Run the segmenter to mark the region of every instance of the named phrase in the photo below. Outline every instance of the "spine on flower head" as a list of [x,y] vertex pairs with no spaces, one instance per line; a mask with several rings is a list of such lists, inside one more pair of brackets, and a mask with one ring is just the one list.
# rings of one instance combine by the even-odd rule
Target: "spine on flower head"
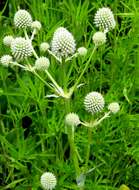
[[44,173],[43,173],[40,179],[41,184],[43,189],[46,190],[50,190],[54,189],[57,183],[57,182],[56,178],[54,174],[50,172],[46,172]]
[[70,113],[66,115],[65,119],[65,123],[70,126],[78,126],[81,122],[78,115],[75,113]]
[[88,93],[85,98],[84,101],[85,110],[89,112],[90,113],[94,114],[95,113],[102,111],[102,110],[104,106],[105,102],[103,96],[99,93],[94,91],[89,93]]
[[57,57],[62,58],[67,58],[69,56],[73,55],[75,51],[76,47],[75,41],[73,36],[67,29],[63,27],[59,27],[54,33],[53,38],[51,44],[51,49],[54,55],[55,54]]
[[11,49],[13,57],[17,60],[22,60],[32,55],[33,49],[33,48],[30,41],[25,39],[26,38],[18,37],[14,39],[11,44]]
[[107,32],[115,28],[116,23],[114,17],[113,12],[109,9],[111,8],[104,7],[102,8],[100,8],[96,13],[94,18],[94,22],[96,26],[96,27],[100,28],[103,32]]
[[15,14],[14,19],[14,23],[15,27],[25,29],[23,28],[31,27],[32,22],[32,18],[30,14],[30,13],[23,9],[18,10]]

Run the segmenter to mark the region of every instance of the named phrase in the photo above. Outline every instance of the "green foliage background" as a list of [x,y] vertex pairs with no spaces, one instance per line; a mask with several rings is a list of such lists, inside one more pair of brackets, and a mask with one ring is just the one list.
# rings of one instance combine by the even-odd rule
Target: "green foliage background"
[[[106,105],[113,101],[119,101],[121,109],[119,113],[108,119],[98,128],[94,130],[91,149],[90,162],[90,168],[95,168],[88,176],[86,183],[86,190],[113,190],[118,189],[121,184],[126,184],[133,190],[139,190],[139,126],[138,103],[138,90],[139,83],[138,79],[139,69],[139,2],[134,0],[79,0],[17,0],[10,0],[8,1],[1,1],[0,24],[0,56],[9,52],[8,48],[2,44],[2,40],[5,35],[20,35],[20,32],[15,29],[13,25],[13,17],[18,7],[28,10],[31,14],[34,20],[37,19],[42,23],[42,29],[36,37],[34,43],[36,50],[41,41],[46,41],[50,42],[54,31],[59,26],[63,26],[73,33],[78,47],[83,46],[87,47],[89,52],[84,62],[79,58],[72,63],[74,68],[70,79],[71,85],[77,78],[78,74],[84,67],[85,61],[88,59],[93,47],[92,36],[96,29],[93,23],[93,17],[98,8],[105,6],[110,7],[114,13],[117,23],[116,29],[109,33],[106,45],[98,50],[91,62],[87,71],[84,75],[81,82],[86,84],[76,91],[72,99],[72,111],[77,112],[82,119],[86,119],[90,117],[85,111],[83,105],[83,101],[86,94],[91,91],[98,91],[105,95]],[[30,74],[17,68],[4,68],[0,65],[0,166],[0,189],[15,190],[37,190],[41,189],[39,179],[43,172],[48,171],[54,172],[58,180],[58,184],[56,188],[61,190],[68,189],[76,189],[74,167],[69,159],[69,147],[65,133],[64,120],[65,115],[64,108],[64,103],[58,99],[48,99],[43,97],[50,93],[43,83]],[[87,144],[87,130],[80,126],[76,131],[76,144],[83,157]],[[62,72],[51,57],[51,64],[50,71],[55,78],[61,82],[60,76]],[[47,81],[47,77],[42,73],[43,78]]]

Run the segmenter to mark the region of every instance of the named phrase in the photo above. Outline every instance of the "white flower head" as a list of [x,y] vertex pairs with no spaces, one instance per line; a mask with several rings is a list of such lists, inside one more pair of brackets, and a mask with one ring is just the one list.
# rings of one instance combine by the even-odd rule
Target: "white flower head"
[[35,69],[40,70],[47,70],[49,68],[50,62],[48,58],[44,57],[42,57],[38,58],[35,62]]
[[14,40],[13,36],[9,35],[8,35],[4,37],[3,40],[3,44],[10,47],[13,40]]
[[31,25],[32,30],[33,29],[36,29],[37,31],[41,29],[42,26],[40,22],[36,20],[37,21],[33,21]]
[[86,56],[87,52],[87,49],[85,47],[81,47],[77,49],[77,53],[78,52],[80,56]]
[[106,34],[103,32],[99,32],[101,31],[97,32],[93,35],[93,41],[96,46],[100,46],[106,43]]
[[118,112],[120,109],[120,107],[118,103],[117,102],[113,102],[108,105],[108,109],[114,114]]
[[30,13],[23,9],[24,10],[21,9],[15,13],[14,20],[14,25],[18,28],[22,28],[23,29],[29,27],[31,27],[32,22],[32,18],[30,14]]
[[46,42],[42,42],[40,45],[40,51],[42,52],[46,52],[50,47],[50,45]]
[[3,66],[8,67],[9,65],[13,60],[12,61],[12,56],[8,55],[5,55],[1,57],[0,61]]
[[116,24],[113,13],[110,8],[104,7],[102,8],[100,8],[96,13],[94,18],[94,22],[96,26],[97,27],[98,27],[105,32],[107,32],[115,28]]
[[66,115],[65,119],[65,123],[70,126],[78,126],[81,122],[78,115],[75,113],[70,113]]
[[57,183],[57,182],[56,178],[54,174],[50,172],[47,172],[43,173],[40,179],[41,184],[43,188],[43,189],[47,190],[51,190],[54,189]]
[[11,44],[11,49],[13,57],[17,60],[23,60],[23,59],[28,57],[32,55],[32,53],[33,49],[30,41],[25,39],[26,38],[18,37],[14,39]]
[[89,93],[88,93],[85,98],[84,101],[85,110],[88,111],[88,112],[93,114],[98,112],[102,111],[102,110],[104,107],[105,102],[103,96],[99,93],[94,91]]
[[51,49],[52,51],[57,57],[62,58],[62,57],[65,58],[74,54],[76,47],[75,41],[73,36],[67,29],[63,27],[59,27],[54,33],[53,38],[51,44]]

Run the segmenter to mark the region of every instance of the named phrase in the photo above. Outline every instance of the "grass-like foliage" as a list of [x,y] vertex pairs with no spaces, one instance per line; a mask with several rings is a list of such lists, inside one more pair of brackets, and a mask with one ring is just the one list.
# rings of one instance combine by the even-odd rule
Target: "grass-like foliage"
[[139,190],[139,130],[138,99],[139,51],[139,27],[138,23],[139,13],[139,2],[132,0],[127,1],[107,0],[98,0],[94,1],[88,0],[65,0],[61,1],[47,0],[13,0],[7,1],[1,0],[0,3],[0,166],[0,190],[39,190],[43,189],[50,190],[54,189],[61,190]]

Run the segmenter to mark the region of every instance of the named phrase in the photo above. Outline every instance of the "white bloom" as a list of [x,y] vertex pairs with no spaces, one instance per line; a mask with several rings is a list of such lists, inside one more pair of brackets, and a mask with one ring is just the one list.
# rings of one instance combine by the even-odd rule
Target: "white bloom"
[[54,189],[57,183],[57,182],[56,178],[54,174],[50,172],[45,172],[41,177],[40,181],[42,186],[45,190],[50,190]]
[[20,10],[15,13],[14,20],[14,25],[18,28],[24,28],[31,27],[32,22],[32,18],[30,14],[31,13],[29,13],[25,10],[21,10],[23,9]]
[[3,44],[10,47],[13,40],[14,40],[13,36],[9,35],[7,37],[6,35],[3,39]]
[[48,58],[44,57],[42,57],[38,58],[35,62],[35,69],[40,70],[44,70],[48,69],[48,68],[50,64],[50,62]]
[[105,102],[103,96],[99,93],[94,91],[89,93],[88,93],[85,98],[84,101],[85,110],[93,114],[97,112],[99,112],[103,109]]
[[74,54],[76,46],[75,41],[73,36],[67,29],[63,27],[59,27],[54,33],[53,38],[51,44],[51,49],[54,54],[58,57],[60,58],[62,57],[67,58],[69,56]]
[[95,25],[101,29],[105,32],[107,32],[112,29],[114,29],[116,24],[113,13],[110,9],[111,8],[104,7],[102,8],[101,8],[97,11],[95,15],[94,20]]
[[87,49],[85,47],[81,47],[77,49],[77,52],[80,54],[78,55],[85,56],[87,53]]
[[117,102],[113,102],[108,105],[108,109],[113,113],[115,114],[116,113],[120,110],[120,107],[118,103]]
[[33,49],[30,41],[25,39],[26,38],[18,37],[14,39],[11,44],[11,48],[12,54],[16,60],[21,60],[32,55],[32,53]]
[[96,46],[100,46],[106,43],[106,34],[103,32],[96,32],[93,36],[93,41]]
[[8,67],[9,65],[12,61],[12,56],[8,55],[5,55],[1,57],[0,61],[3,66]]
[[46,42],[42,42],[40,45],[40,51],[42,52],[46,52],[50,47],[50,45]]
[[40,22],[36,20],[37,21],[33,21],[31,25],[32,30],[33,29],[40,30],[42,26]]
[[76,113],[70,113],[66,115],[65,119],[65,123],[70,126],[76,126],[80,124],[81,123],[79,117]]

